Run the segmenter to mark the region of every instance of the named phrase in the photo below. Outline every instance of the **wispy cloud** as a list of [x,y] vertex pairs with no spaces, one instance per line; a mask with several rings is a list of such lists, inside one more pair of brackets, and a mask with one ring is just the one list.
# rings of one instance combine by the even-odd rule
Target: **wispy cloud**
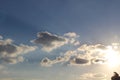
[[10,78],[0,78],[0,80],[14,80],[16,79]]
[[8,71],[6,66],[2,65],[0,65],[0,75],[9,75],[9,71]]
[[101,80],[105,80],[106,79],[106,75],[103,73],[86,73],[82,75],[78,78],[81,80],[95,80],[93,79]]

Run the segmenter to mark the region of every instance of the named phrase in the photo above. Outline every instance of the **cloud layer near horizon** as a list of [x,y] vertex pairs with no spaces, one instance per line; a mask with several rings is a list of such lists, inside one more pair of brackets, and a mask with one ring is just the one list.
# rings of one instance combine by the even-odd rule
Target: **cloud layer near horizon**
[[102,80],[106,80],[105,77],[106,79],[106,75],[103,73],[84,73],[86,74],[82,74],[78,79],[83,80],[95,80],[93,79]]

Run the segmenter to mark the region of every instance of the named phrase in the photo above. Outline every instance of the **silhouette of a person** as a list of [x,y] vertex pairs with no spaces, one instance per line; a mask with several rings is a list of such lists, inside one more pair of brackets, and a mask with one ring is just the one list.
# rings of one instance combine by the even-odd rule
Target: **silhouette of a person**
[[120,77],[118,73],[116,72],[114,72],[114,74],[111,78],[111,80],[120,80]]

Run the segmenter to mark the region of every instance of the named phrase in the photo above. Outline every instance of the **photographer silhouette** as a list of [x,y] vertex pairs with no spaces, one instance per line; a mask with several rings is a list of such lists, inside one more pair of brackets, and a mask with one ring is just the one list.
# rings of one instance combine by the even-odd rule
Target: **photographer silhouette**
[[111,80],[120,80],[120,77],[118,73],[116,72],[114,72],[114,74],[111,78]]

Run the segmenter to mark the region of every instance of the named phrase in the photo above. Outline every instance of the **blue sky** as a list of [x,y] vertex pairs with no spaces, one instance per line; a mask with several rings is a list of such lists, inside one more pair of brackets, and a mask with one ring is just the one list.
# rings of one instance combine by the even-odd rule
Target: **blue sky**
[[[120,55],[117,53],[120,53],[119,49],[120,27],[120,10],[119,0],[0,0],[0,57],[0,80],[39,80],[78,80],[88,80],[85,76],[88,76],[89,80],[95,80],[95,79],[102,80],[109,79],[113,71],[117,70],[117,67],[120,66],[119,64],[111,69],[108,63],[111,63],[116,56],[117,55],[113,55],[112,59],[107,53],[111,54],[111,52],[116,53],[119,58]],[[95,51],[99,49],[99,51]]]

